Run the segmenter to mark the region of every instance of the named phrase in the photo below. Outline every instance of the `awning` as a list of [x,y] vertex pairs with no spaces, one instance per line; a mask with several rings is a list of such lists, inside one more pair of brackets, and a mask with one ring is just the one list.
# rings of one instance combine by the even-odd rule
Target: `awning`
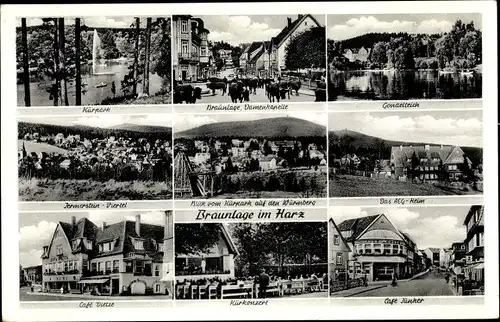
[[91,279],[87,280],[82,280],[77,283],[81,284],[101,284],[105,283],[109,281],[108,279]]

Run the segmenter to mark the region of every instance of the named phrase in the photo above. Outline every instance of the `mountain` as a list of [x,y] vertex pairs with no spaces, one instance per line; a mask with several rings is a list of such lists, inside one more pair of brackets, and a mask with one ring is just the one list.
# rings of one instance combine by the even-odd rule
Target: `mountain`
[[277,117],[258,120],[246,121],[242,121],[222,122],[203,125],[198,127],[175,133],[175,137],[182,138],[209,137],[232,137],[236,138],[253,137],[264,137],[269,138],[276,137],[301,137],[326,136],[326,130],[325,126],[301,119],[290,117]]
[[108,128],[108,129],[119,130],[131,131],[145,133],[171,133],[172,131],[171,127],[160,126],[146,125],[133,124],[129,123],[125,123],[123,124],[117,125],[109,127]]

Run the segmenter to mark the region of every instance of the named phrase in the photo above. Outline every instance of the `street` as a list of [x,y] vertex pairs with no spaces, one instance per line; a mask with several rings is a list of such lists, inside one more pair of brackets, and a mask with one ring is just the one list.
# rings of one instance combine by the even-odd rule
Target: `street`
[[136,300],[138,299],[143,300],[147,299],[160,300],[171,300],[173,297],[166,295],[155,295],[133,296],[95,296],[87,295],[67,294],[63,295],[42,293],[34,292],[36,293],[31,293],[29,287],[21,287],[20,290],[20,301],[75,301],[82,300],[86,301],[93,300]]
[[[202,88],[202,93],[208,91],[210,92],[206,94],[202,94],[202,99],[195,102],[201,104],[210,103],[231,103],[231,99],[227,92],[223,97],[221,90],[216,90],[214,96],[212,93],[206,86],[206,84],[196,83],[191,83],[192,86]],[[280,103],[299,102],[311,102],[315,101],[314,92],[308,88],[304,87],[299,90],[299,95],[298,97],[294,91],[290,96],[290,99],[288,99],[288,94],[285,100],[280,100]],[[265,88],[256,88],[256,94],[250,93],[249,98],[249,103],[269,103],[269,100],[265,93]]]
[[408,282],[398,282],[398,285],[394,287],[389,285],[388,286],[354,295],[356,297],[381,297],[404,296],[451,296],[455,295],[452,289],[452,284],[445,281],[445,275],[436,271],[432,271],[424,275]]

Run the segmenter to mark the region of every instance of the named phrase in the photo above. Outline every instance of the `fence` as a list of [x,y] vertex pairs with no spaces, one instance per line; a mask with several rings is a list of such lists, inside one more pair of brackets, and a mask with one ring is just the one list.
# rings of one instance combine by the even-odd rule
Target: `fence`
[[363,286],[365,286],[365,279],[363,278],[359,278],[355,279],[352,279],[347,281],[335,281],[330,284],[330,293],[332,293],[352,288]]

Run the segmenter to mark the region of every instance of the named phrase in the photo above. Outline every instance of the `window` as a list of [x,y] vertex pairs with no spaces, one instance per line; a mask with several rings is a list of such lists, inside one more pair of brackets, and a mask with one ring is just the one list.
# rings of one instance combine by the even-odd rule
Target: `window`
[[92,264],[91,262],[91,271],[95,271],[93,272],[97,271],[97,263],[93,262]]
[[133,269],[132,262],[128,261],[123,262],[125,263],[125,272],[130,273],[134,272],[133,271]]
[[143,241],[141,240],[134,240],[134,248],[137,250],[142,250],[144,249],[143,245]]
[[448,169],[451,170],[457,170],[457,165],[448,165]]
[[429,179],[429,174],[425,174],[425,179]]
[[372,244],[364,244],[365,253],[368,254],[372,254]]
[[143,272],[143,262],[141,261],[135,261],[135,273],[140,274],[144,273]]
[[74,261],[70,261],[69,264],[69,270],[73,270],[74,268]]
[[56,255],[62,255],[63,253],[63,246],[61,245],[57,245],[56,248]]
[[183,41],[181,45],[181,52],[184,54],[188,53],[188,43],[184,41]]
[[384,247],[383,254],[388,255],[391,253],[391,245],[389,244],[384,244]]
[[100,244],[99,247],[99,252],[103,252],[104,248],[103,250],[103,244]]
[[155,265],[155,276],[158,276],[156,277],[160,276],[160,265]]
[[106,243],[102,244],[102,251],[106,252],[109,251],[109,243]]
[[392,247],[392,253],[394,254],[398,254],[399,252],[399,245],[393,244]]
[[374,249],[374,254],[382,254],[382,245],[380,244],[375,244],[373,245]]
[[75,270],[79,270],[79,268],[78,261],[73,261],[73,269]]
[[186,21],[182,21],[181,24],[181,32],[183,33],[187,33],[188,31],[188,22]]
[[114,260],[113,263],[113,272],[119,272],[119,260]]
[[160,284],[155,284],[155,291],[156,293],[160,293]]
[[99,271],[99,272],[103,270],[102,262],[98,262],[97,265],[97,271]]
[[206,49],[207,48],[203,47],[201,49],[201,56],[206,56]]
[[105,268],[106,272],[111,271],[111,261],[106,261],[105,264]]
[[334,235],[334,245],[340,245],[340,236],[338,235]]
[[336,264],[338,265],[342,265],[343,261],[343,254],[339,252],[336,255]]

